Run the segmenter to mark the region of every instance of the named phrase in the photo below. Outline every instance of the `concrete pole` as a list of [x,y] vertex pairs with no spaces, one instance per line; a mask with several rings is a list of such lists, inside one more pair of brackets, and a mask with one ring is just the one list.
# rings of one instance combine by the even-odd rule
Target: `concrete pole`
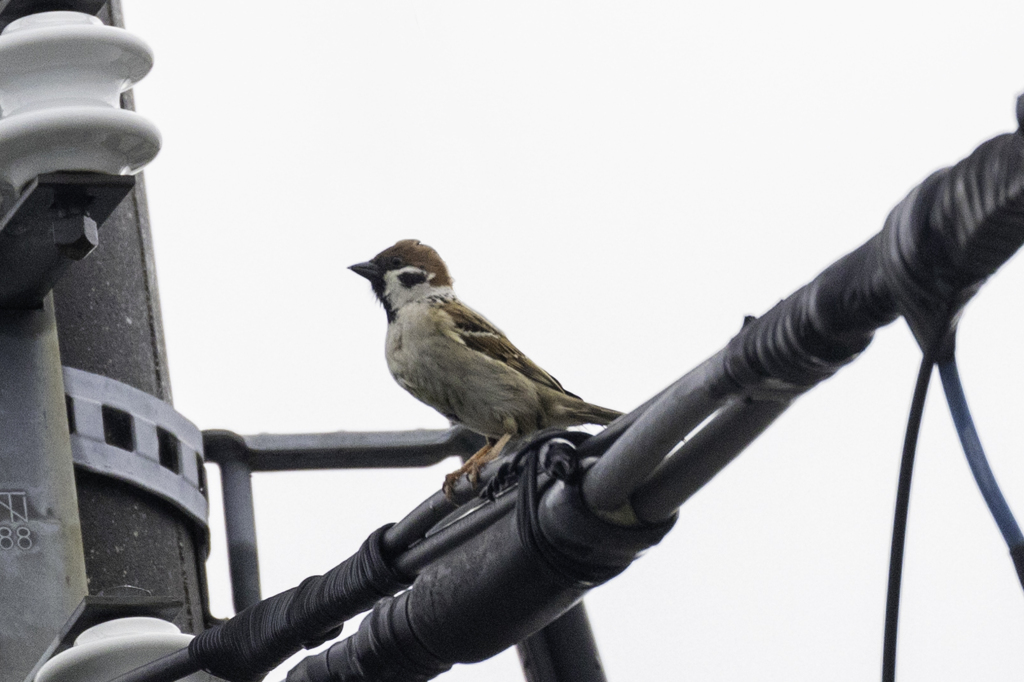
[[[137,185],[101,228],[98,246],[88,257],[72,266],[57,284],[53,294],[62,364],[115,379],[170,403],[171,395],[143,177],[139,176]],[[142,588],[157,596],[167,596],[182,600],[185,606],[175,622],[184,632],[199,633],[205,626],[206,590],[204,569],[205,553],[200,532],[181,512],[147,492],[100,475],[78,470],[76,477],[89,594],[114,594],[123,586]],[[106,24],[125,25],[120,0],[111,0],[99,15]],[[130,91],[122,99],[122,107],[135,109]]]

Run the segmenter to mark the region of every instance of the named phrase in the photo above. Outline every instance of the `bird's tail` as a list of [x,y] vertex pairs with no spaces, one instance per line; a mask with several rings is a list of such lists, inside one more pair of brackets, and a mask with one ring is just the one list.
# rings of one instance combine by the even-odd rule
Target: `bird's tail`
[[621,412],[607,408],[588,403],[572,395],[555,409],[561,413],[561,417],[570,425],[594,424],[599,425],[606,425],[622,414]]
[[606,425],[623,414],[622,412],[588,403],[584,403],[587,409],[587,416],[590,421],[588,423],[600,425]]

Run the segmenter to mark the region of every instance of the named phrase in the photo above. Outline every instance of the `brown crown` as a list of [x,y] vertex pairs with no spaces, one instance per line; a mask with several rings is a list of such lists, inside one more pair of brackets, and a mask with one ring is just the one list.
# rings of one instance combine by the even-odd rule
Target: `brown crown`
[[[396,269],[410,265],[418,267],[429,273],[433,273],[434,277],[429,282],[434,286],[451,286],[453,281],[444,262],[439,255],[433,248],[414,239],[408,239],[400,241],[380,253],[371,260],[384,270]],[[400,265],[393,262],[396,257],[401,259]]]

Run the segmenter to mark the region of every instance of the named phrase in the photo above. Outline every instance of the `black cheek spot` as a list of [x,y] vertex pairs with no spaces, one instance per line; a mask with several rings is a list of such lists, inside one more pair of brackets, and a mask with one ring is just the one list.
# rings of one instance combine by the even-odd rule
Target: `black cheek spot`
[[407,288],[411,288],[418,284],[424,283],[426,280],[426,274],[421,271],[415,271],[411,272],[405,272],[398,275],[398,278],[402,285]]

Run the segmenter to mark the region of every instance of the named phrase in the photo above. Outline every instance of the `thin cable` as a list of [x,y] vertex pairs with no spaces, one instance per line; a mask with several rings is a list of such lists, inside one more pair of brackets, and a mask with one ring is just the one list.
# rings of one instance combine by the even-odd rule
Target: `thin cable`
[[1019,558],[1024,550],[1024,537],[997,483],[989,465],[968,407],[964,391],[960,379],[955,356],[938,364],[940,375],[950,411],[966,457],[980,491],[1009,549],[1023,587],[1024,585],[1024,567]]
[[188,646],[140,667],[124,673],[110,682],[174,682],[202,669],[199,663],[192,657]]
[[904,442],[898,485],[891,546],[884,632],[882,682],[895,682],[896,650],[901,582],[911,480],[918,437],[924,409],[924,403],[934,363],[933,353],[926,352],[922,360],[912,400]]

